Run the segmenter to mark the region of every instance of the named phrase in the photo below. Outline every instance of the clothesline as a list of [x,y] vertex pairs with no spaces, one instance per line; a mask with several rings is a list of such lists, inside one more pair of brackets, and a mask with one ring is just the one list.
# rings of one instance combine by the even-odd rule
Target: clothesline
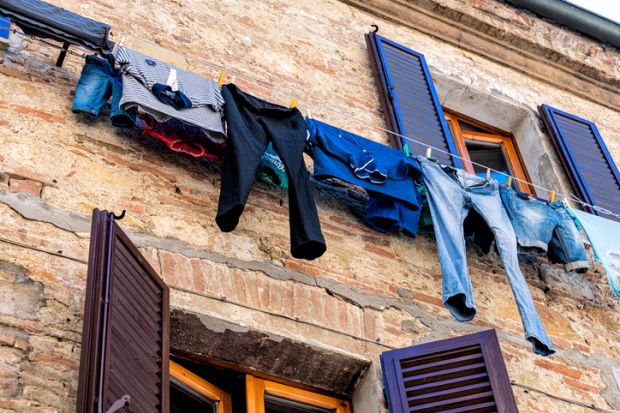
[[[614,217],[620,219],[620,213],[615,212],[595,205],[592,205],[582,200],[573,193],[569,195],[541,186],[513,176],[505,172],[497,170],[486,165],[465,158],[429,144],[390,130],[386,128],[356,118],[316,101],[309,99],[301,99],[300,101],[336,114],[349,120],[353,120],[362,125],[387,133],[405,140],[409,142],[413,142],[437,152],[442,153],[507,177],[511,177],[514,180],[549,193],[554,193],[558,196],[576,203],[582,206]],[[124,39],[122,38],[130,37],[138,40],[173,52],[189,60],[200,62],[216,70],[222,71],[252,83],[258,84],[273,91],[276,90],[273,86],[258,79],[249,77],[245,74],[234,70],[230,70],[222,66],[212,63],[201,57],[186,54],[177,50],[171,49],[155,42],[126,32],[116,31],[121,37],[121,44]],[[76,56],[84,58],[86,54],[80,54],[31,35],[12,29],[12,31],[25,37],[34,39],[42,42],[50,46]],[[279,88],[278,90],[294,96],[295,94],[293,90],[288,88]],[[306,109],[310,111],[307,104]]]
[[[365,121],[354,118],[349,115],[315,101],[308,99],[300,99],[302,103],[310,104],[315,107],[319,107],[331,113],[335,113],[343,117],[372,128],[401,138],[410,142],[414,142],[432,150],[460,159],[464,161],[507,177],[511,177],[511,175],[471,160],[465,158],[428,144],[390,130],[380,126],[371,124]],[[150,40],[125,32],[118,32],[121,36],[130,37],[172,51],[186,59],[201,62],[208,66],[218,70],[223,71],[252,83],[258,83],[262,86],[274,90],[273,86],[264,83],[257,79],[253,79],[242,73],[232,70],[228,70],[222,66],[214,64],[200,57],[189,55],[173,49],[168,48]],[[540,186],[519,178],[512,176],[513,180],[520,182],[548,193],[552,193],[588,208],[620,219],[620,214],[601,207],[589,204],[582,200],[572,193],[569,196],[563,193]],[[280,88],[279,90],[294,96],[294,90],[286,88]]]

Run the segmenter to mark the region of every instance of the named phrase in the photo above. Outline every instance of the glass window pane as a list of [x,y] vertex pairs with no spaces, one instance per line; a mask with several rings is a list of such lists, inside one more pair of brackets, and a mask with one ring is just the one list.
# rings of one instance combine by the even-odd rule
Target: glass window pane
[[[509,165],[507,161],[501,144],[478,141],[468,139],[465,141],[471,160],[480,164],[502,172],[510,174],[511,173]],[[476,175],[484,177],[486,174],[486,168],[477,165],[473,165]],[[499,183],[503,183],[507,181],[507,176],[493,172],[491,174]]]
[[269,395],[265,395],[265,413],[331,413],[335,412],[335,409],[325,409],[316,407],[301,403],[279,398]]
[[187,387],[173,379],[170,380],[170,413],[217,413],[217,404],[194,390]]

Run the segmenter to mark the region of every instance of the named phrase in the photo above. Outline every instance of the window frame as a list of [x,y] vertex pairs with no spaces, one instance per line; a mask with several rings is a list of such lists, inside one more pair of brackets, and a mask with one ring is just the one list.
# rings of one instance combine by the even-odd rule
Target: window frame
[[351,413],[351,407],[349,402],[332,397],[305,390],[268,380],[262,379],[252,375],[246,375],[246,397],[247,413],[265,413],[265,394],[309,405],[315,407],[326,409],[332,409],[337,413]]
[[183,385],[199,393],[212,401],[217,403],[217,409],[218,413],[232,413],[232,400],[230,395],[219,388],[183,367],[170,359],[169,366],[169,377],[175,379]]
[[[530,195],[535,195],[530,185],[522,181],[531,182],[524,163],[512,136],[495,129],[459,115],[448,112],[444,112],[455,141],[458,150],[463,160],[464,169],[471,174],[475,174],[475,172],[465,140],[472,140],[490,143],[500,144],[513,177],[516,178],[514,182],[520,191]],[[485,132],[463,131],[459,125],[459,121],[466,122],[489,132]]]

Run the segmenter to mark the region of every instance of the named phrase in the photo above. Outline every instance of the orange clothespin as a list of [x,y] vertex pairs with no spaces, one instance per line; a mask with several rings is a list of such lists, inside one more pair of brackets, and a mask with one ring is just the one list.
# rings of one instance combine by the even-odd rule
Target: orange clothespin
[[217,83],[219,88],[221,88],[222,87],[225,76],[225,72],[223,71],[221,71],[219,75],[218,81]]
[[554,202],[555,200],[555,191],[550,191],[549,198],[549,202]]
[[512,176],[508,176],[507,185],[507,186],[511,187],[509,186],[512,186],[513,177]]
[[428,158],[430,158],[432,153],[432,148],[428,147],[430,148],[427,148],[425,156]]
[[295,108],[297,105],[297,100],[295,99],[293,99],[289,106],[289,108]]
[[487,167],[486,174],[486,179],[489,179],[491,174],[491,170],[488,168]]

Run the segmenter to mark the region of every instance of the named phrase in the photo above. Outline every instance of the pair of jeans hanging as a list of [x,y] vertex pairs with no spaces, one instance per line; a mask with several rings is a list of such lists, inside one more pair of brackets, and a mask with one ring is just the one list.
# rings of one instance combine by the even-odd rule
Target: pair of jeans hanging
[[419,160],[428,192],[428,199],[433,221],[442,274],[443,303],[458,321],[469,321],[475,317],[476,312],[471,281],[467,266],[464,232],[464,221],[472,207],[479,213],[491,229],[524,326],[526,340],[531,342],[536,353],[547,356],[555,352],[552,344],[539,317],[526,281],[519,267],[516,236],[508,216],[501,202],[497,181],[493,178],[486,179],[450,167],[442,166],[435,161],[419,156]]

